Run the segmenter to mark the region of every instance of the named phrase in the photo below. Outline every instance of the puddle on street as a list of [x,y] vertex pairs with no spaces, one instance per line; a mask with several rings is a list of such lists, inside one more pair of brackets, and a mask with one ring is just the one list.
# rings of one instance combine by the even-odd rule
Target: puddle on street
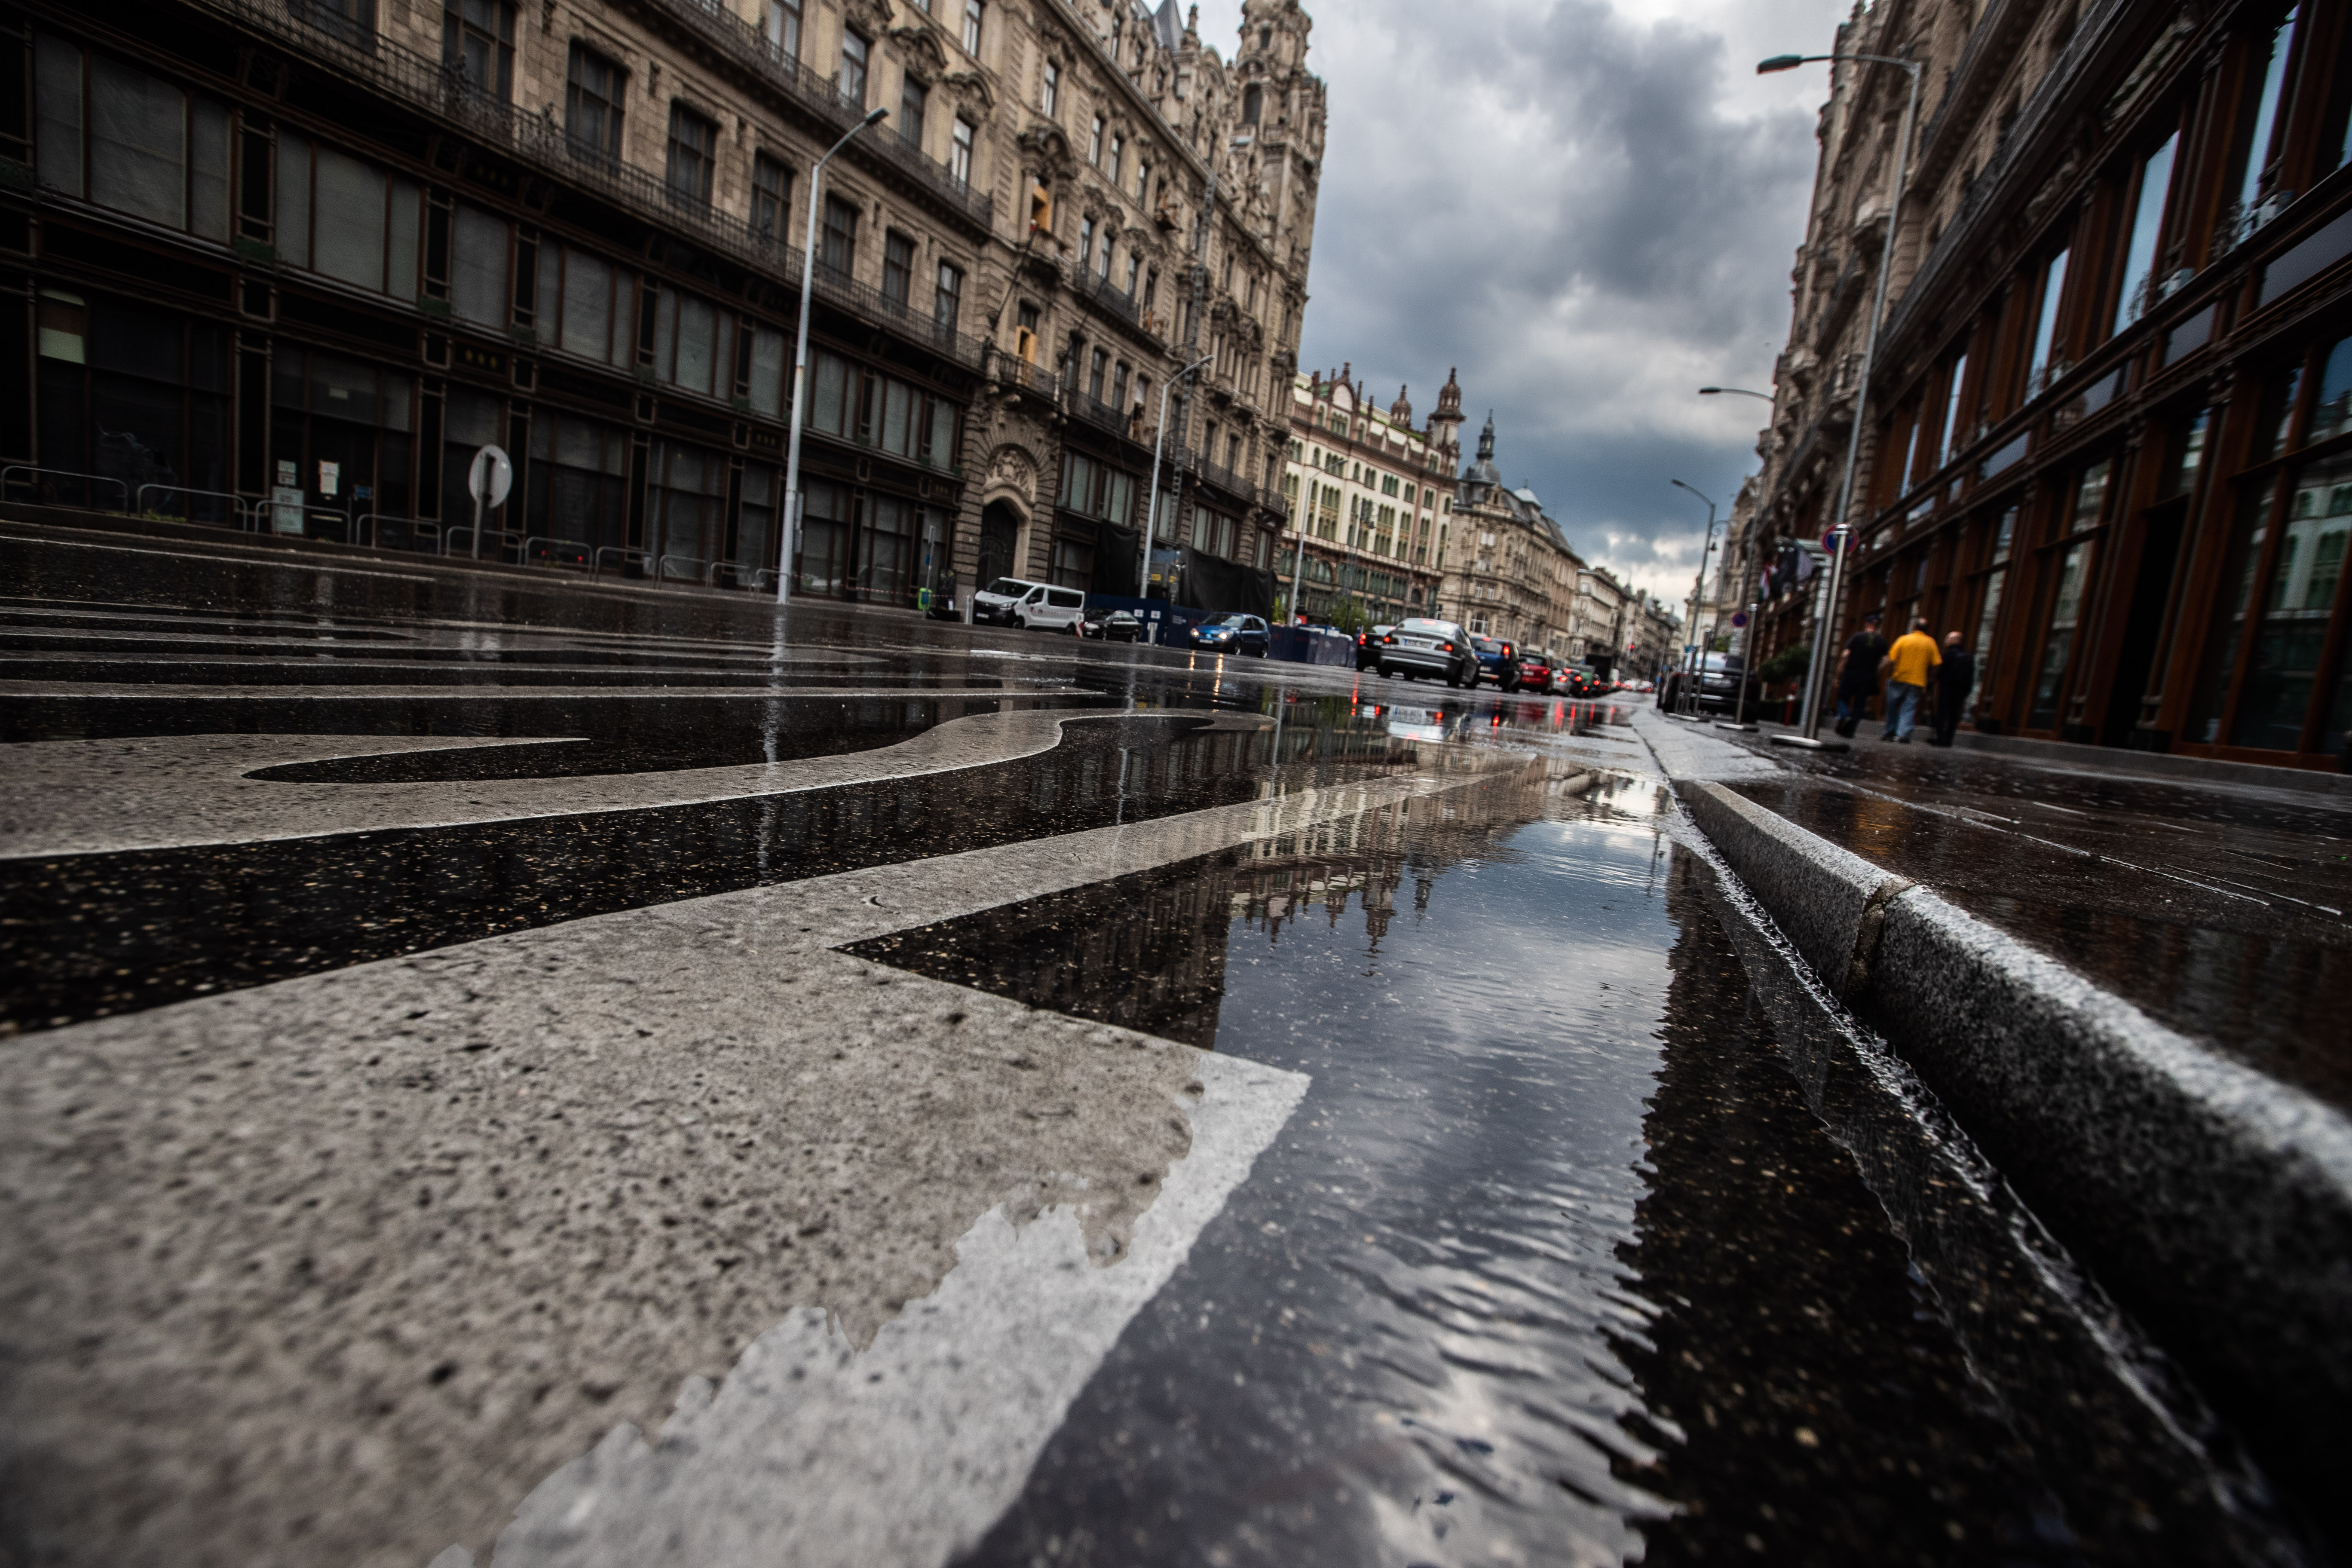
[[1367,1564],[1768,1561],[2074,1562],[2060,1510],[1969,1371],[1873,1195],[1802,1103],[1705,895],[1705,868],[1663,837],[1655,784],[1554,761],[1285,839],[860,945],[852,952],[1066,1012],[1113,1020],[1313,1075],[1307,1100],[1171,1282],[1129,1328],[1034,1469],[1023,1498],[966,1562]]

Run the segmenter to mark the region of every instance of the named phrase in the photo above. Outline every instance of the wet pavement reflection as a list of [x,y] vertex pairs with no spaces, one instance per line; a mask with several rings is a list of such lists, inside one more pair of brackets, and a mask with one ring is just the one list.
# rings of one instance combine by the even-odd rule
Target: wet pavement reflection
[[1704,1561],[1763,1552],[1770,1561],[2075,1561],[2077,1543],[1938,1316],[1877,1203],[1805,1108],[1698,886],[1706,869],[1661,837],[1662,788],[1620,773],[1532,774],[1366,818],[1318,841],[1234,854],[864,944],[853,951],[1045,1006],[1129,1024],[1314,1075],[1299,1117],[1117,1350],[974,1563],[1570,1563]]

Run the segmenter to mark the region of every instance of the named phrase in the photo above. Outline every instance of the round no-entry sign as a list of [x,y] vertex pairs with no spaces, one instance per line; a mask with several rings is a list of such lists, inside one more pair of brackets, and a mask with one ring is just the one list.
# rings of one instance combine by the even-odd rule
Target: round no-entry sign
[[1730,624],[1736,628],[1745,628],[1748,624],[1748,616],[1746,612],[1737,612],[1730,619]]
[[467,482],[470,495],[487,510],[501,506],[509,493],[512,479],[512,467],[509,456],[498,445],[486,445],[478,449],[471,460]]

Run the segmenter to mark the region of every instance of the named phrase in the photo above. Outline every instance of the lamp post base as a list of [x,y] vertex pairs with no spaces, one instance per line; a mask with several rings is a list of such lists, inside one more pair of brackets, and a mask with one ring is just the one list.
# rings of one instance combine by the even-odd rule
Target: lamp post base
[[1844,752],[1850,750],[1848,743],[1842,740],[1827,740],[1793,733],[1774,733],[1769,738],[1770,743],[1819,752]]
[[1718,720],[1715,721],[1715,727],[1737,732],[1755,732],[1758,729],[1758,724]]

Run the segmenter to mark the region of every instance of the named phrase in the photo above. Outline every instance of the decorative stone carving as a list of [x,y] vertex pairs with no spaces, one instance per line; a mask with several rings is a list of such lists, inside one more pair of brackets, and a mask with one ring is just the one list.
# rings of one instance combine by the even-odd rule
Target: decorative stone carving
[[975,121],[985,118],[995,108],[995,94],[986,77],[979,71],[968,68],[945,72],[940,78],[940,84]]
[[892,24],[892,9],[888,0],[845,0],[844,14],[847,21],[871,37],[878,36],[889,30]]
[[999,447],[992,456],[984,488],[989,499],[1008,499],[1015,500],[1025,510],[1034,509],[1036,468],[1034,459],[1020,446],[1005,445]]
[[1058,183],[1068,175],[1075,163],[1067,138],[1058,126],[1049,121],[1040,121],[1022,132],[1016,140],[1017,144],[1037,170],[1050,181]]
[[936,81],[946,73],[949,64],[948,57],[933,27],[921,23],[908,23],[890,27],[889,37],[899,46],[902,58],[909,71],[919,79]]

